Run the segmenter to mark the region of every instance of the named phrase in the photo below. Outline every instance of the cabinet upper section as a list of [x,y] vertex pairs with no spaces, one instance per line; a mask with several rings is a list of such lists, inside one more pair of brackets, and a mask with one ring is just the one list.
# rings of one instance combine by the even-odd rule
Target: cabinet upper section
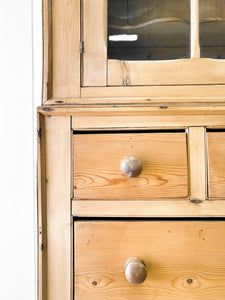
[[[53,104],[67,103],[76,98],[137,97],[159,98],[166,97],[171,98],[176,97],[185,98],[206,97],[219,99],[219,102],[224,101],[225,85],[225,0],[94,0],[43,0],[44,67],[43,76],[43,100],[48,102],[50,98]],[[216,84],[217,88],[214,95],[209,91],[212,85]],[[199,85],[198,93],[189,90]]]

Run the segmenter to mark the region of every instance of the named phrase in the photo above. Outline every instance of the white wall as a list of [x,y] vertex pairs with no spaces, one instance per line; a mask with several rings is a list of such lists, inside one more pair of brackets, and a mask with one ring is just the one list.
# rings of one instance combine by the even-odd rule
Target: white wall
[[[35,232],[36,222],[36,193],[35,188],[36,182],[35,167],[36,163],[35,154],[36,147],[34,134],[36,122],[36,106],[40,104],[41,94],[40,88],[41,84],[41,0],[35,0],[32,7],[32,0],[14,0],[10,1],[0,1],[0,118],[1,125],[0,132],[0,188],[0,270],[0,300],[31,300],[36,299],[36,252],[35,248],[36,238]],[[32,40],[35,51],[32,56]],[[32,23],[34,27],[34,34],[32,34]]]

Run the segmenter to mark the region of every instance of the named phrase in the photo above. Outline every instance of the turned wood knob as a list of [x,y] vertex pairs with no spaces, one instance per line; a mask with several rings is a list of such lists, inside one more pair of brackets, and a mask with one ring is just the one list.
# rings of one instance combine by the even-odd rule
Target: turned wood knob
[[140,160],[136,158],[131,156],[126,158],[121,161],[121,171],[128,177],[136,177],[141,174],[142,170],[142,164]]
[[133,257],[134,258],[130,258],[126,263],[125,268],[125,275],[128,281],[133,284],[140,284],[144,282],[147,276],[146,266],[144,262],[140,259]]

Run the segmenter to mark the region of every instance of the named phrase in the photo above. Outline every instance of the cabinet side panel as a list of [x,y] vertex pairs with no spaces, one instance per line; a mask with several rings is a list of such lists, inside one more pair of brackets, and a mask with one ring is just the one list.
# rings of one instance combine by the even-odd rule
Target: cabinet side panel
[[50,116],[45,118],[46,171],[46,197],[47,219],[47,300],[72,300],[72,231],[71,208],[71,193],[70,189],[71,177],[71,126],[70,117],[56,117]]

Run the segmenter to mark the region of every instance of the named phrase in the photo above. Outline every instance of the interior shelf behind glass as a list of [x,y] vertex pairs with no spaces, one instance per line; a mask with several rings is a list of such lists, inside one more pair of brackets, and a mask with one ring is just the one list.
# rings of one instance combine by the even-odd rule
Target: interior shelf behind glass
[[108,0],[108,59],[135,60],[163,60],[183,58],[190,58],[190,0]]

